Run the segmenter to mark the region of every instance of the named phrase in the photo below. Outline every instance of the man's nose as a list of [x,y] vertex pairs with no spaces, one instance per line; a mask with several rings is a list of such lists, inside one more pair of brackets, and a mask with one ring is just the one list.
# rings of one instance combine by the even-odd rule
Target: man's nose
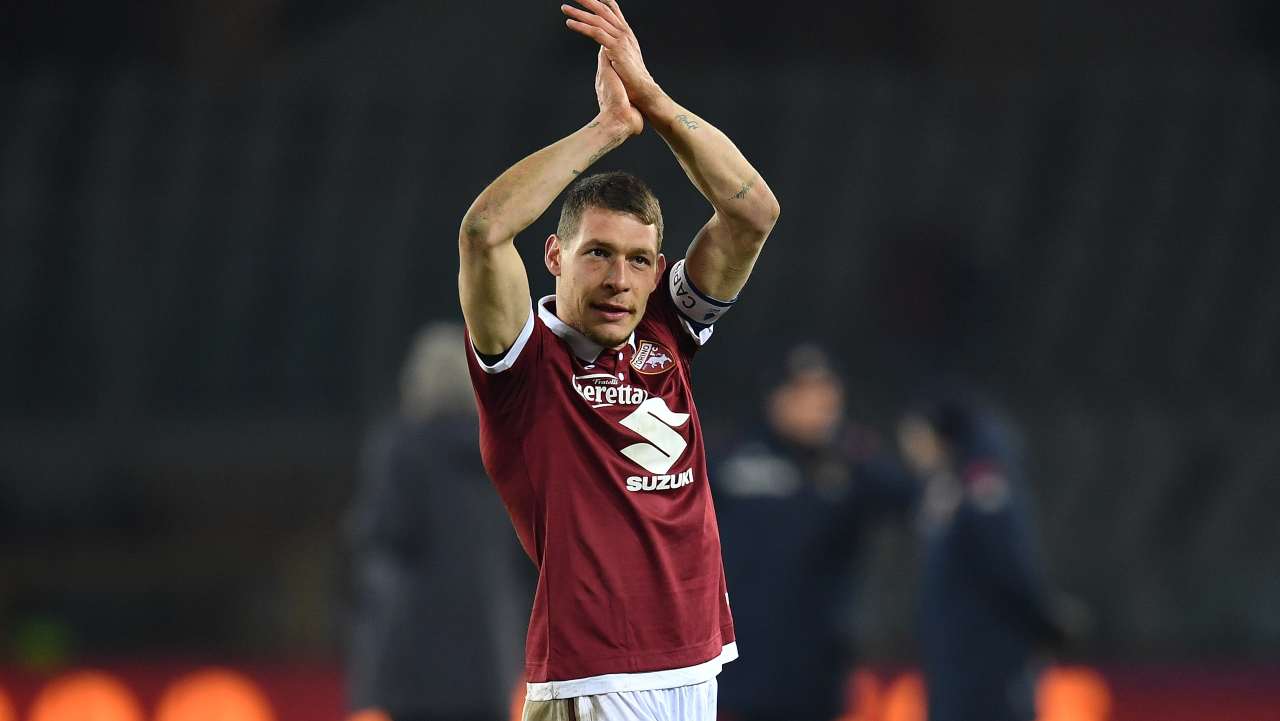
[[608,273],[606,274],[605,283],[606,287],[615,292],[620,292],[629,290],[631,285],[630,278],[630,272],[625,258],[618,256],[610,263]]

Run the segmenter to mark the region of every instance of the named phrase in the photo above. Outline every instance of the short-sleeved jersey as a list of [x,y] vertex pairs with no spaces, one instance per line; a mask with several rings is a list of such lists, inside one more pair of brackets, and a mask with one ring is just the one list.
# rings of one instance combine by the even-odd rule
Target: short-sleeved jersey
[[[621,691],[667,688],[708,680],[737,655],[698,414],[691,391],[690,362],[712,329],[691,318],[677,304],[696,291],[684,277],[682,260],[664,274],[630,340],[620,350],[602,348],[555,316],[554,295],[541,299],[512,348],[498,362],[486,363],[472,349],[468,355],[480,413],[481,449],[484,463],[509,513],[522,546],[540,570],[526,643],[527,698],[539,700]],[[715,308],[704,314],[709,299],[697,298],[700,320],[714,320]]]

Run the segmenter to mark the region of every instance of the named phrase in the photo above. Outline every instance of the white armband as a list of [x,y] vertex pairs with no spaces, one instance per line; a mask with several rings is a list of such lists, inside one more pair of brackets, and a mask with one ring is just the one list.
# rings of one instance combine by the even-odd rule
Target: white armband
[[708,328],[733,306],[737,299],[723,300],[712,298],[698,290],[685,273],[685,259],[680,259],[672,268],[669,279],[671,296],[678,311],[696,328],[702,329]]

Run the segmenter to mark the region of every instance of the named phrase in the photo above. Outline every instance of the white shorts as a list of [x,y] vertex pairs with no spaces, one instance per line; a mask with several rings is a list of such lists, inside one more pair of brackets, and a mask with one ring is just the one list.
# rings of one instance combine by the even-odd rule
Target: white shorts
[[714,678],[697,684],[667,689],[617,692],[546,701],[525,701],[522,721],[716,721],[718,683]]

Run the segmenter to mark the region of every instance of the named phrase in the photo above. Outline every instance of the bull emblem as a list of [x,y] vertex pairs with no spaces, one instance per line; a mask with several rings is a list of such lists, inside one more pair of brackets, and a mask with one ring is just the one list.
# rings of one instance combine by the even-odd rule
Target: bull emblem
[[675,366],[675,361],[665,348],[650,341],[643,341],[640,345],[636,354],[631,363],[632,367],[642,373],[649,374],[661,373]]
[[645,367],[660,368],[673,361],[670,357],[659,351],[653,351],[644,362]]

